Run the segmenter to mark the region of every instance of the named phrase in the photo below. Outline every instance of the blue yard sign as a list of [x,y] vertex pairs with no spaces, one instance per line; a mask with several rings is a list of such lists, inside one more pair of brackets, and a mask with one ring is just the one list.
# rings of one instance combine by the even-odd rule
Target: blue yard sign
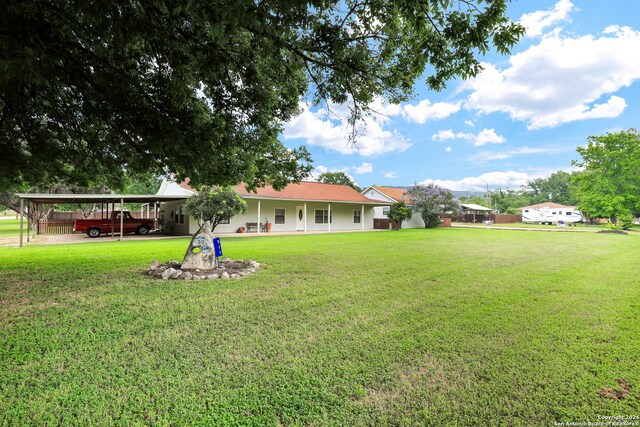
[[220,238],[214,238],[213,241],[214,248],[215,254],[216,257],[220,257],[223,255]]

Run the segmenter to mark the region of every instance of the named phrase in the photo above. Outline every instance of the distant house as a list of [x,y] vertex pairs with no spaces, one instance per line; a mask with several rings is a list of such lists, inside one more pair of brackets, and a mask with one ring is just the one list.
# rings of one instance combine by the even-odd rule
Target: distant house
[[[406,194],[407,190],[402,188],[377,186],[374,185],[366,188],[362,192],[363,195],[370,199],[378,200],[389,204],[393,204],[397,202],[404,201],[407,206],[411,206],[411,198]],[[425,225],[419,212],[414,212],[411,217],[402,223],[402,228],[424,228]],[[390,206],[379,206],[374,208],[374,219],[388,219],[387,214],[388,216]]]
[[[381,205],[380,201],[368,198],[347,186],[314,182],[301,182],[296,184],[290,184],[281,191],[277,191],[270,187],[258,188],[256,193],[247,191],[242,183],[233,188],[247,201],[247,212],[233,217],[216,227],[215,232],[219,233],[236,232],[241,226],[247,231],[259,233],[266,231],[266,223],[270,223],[271,232],[373,230],[374,207]],[[198,219],[185,214],[183,201],[197,192],[185,182],[180,183],[165,181],[157,194],[184,195],[184,200],[165,203],[160,206],[160,219],[164,227],[176,234],[194,234],[199,228]]]

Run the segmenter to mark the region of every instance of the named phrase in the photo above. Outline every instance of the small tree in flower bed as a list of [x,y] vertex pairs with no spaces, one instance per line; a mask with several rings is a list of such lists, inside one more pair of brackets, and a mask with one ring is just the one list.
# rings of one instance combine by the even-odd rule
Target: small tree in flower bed
[[197,218],[201,225],[209,220],[212,232],[221,221],[229,219],[239,213],[245,213],[247,209],[247,205],[244,199],[230,187],[210,187],[203,189],[198,193],[188,198],[185,204],[185,209],[186,213]]
[[411,209],[402,201],[397,202],[391,206],[388,216],[389,220],[392,221],[393,227],[391,227],[395,230],[399,230],[403,221],[411,217]]
[[425,228],[434,228],[438,226],[441,221],[440,217],[446,213],[456,214],[460,213],[460,205],[449,190],[442,188],[435,184],[431,183],[426,185],[416,185],[407,191],[407,195],[412,201],[414,212],[419,212],[425,224]]

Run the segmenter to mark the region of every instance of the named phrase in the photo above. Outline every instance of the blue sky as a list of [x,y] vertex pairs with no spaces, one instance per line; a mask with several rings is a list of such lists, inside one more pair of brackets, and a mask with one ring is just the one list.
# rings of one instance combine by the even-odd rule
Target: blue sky
[[[572,171],[571,161],[578,158],[576,147],[585,145],[588,136],[640,126],[640,2],[625,0],[592,1],[584,0],[529,1],[510,2],[507,14],[525,26],[528,34],[513,48],[510,57],[493,53],[482,58],[485,70],[476,79],[449,81],[447,89],[441,92],[428,91],[421,82],[417,82],[414,99],[400,105],[386,105],[381,100],[376,109],[387,114],[368,119],[355,149],[348,146],[346,136],[349,128],[341,120],[327,116],[322,108],[306,108],[301,115],[286,124],[283,138],[287,147],[306,145],[314,158],[315,174],[327,171],[345,171],[361,186],[376,185],[402,186],[433,181],[452,190],[481,191],[487,187],[517,189],[528,181],[561,170]],[[335,105],[331,109],[340,117],[347,117],[345,106]]]

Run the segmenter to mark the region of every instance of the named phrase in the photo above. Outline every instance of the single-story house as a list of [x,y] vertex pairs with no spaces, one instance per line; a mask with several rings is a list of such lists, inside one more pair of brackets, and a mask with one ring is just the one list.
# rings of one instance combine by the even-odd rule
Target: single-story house
[[[411,207],[411,201],[406,192],[408,191],[404,188],[375,186],[376,185],[365,188],[362,192],[363,195],[370,199],[378,200],[385,203],[388,206],[379,206],[374,208],[374,219],[387,219],[390,207],[389,205],[402,201],[404,201],[407,206]],[[402,228],[424,228],[425,225],[419,212],[414,212],[411,217],[402,223]]]
[[[255,193],[247,191],[243,183],[234,188],[247,202],[247,213],[236,215],[224,223],[220,223],[215,229],[215,233],[235,233],[241,226],[247,231],[259,233],[266,231],[266,223],[270,223],[271,232],[373,230],[374,206],[380,206],[382,202],[367,197],[348,186],[315,182],[302,182],[294,184],[290,184],[279,192],[270,187],[258,188]],[[185,214],[184,209],[184,200],[197,192],[186,182],[179,183],[166,180],[160,187],[158,195],[182,195],[185,199],[161,204],[159,217],[164,229],[177,234],[195,234],[199,227],[198,219]]]

